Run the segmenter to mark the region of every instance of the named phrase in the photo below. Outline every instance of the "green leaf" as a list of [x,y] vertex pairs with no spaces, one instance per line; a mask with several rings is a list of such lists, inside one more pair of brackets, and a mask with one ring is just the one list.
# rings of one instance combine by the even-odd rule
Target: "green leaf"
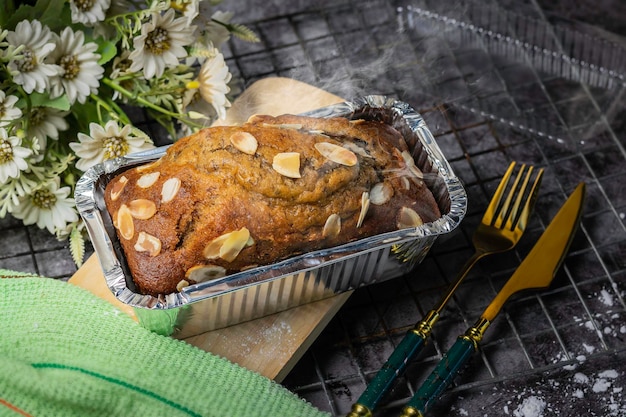
[[100,60],[99,58],[98,64],[102,66],[114,58],[117,54],[117,49],[116,44],[110,41],[105,41],[101,39],[103,38],[99,38],[94,41],[98,44],[97,53],[101,55]]
[[66,111],[70,110],[71,106],[68,99],[66,95],[63,95],[59,97],[51,100],[48,94],[43,94],[34,92],[30,94],[30,98],[32,106],[37,107],[46,107],[53,108],[57,109],[61,111]]
[[75,264],[78,267],[82,266],[84,258],[85,252],[85,243],[83,235],[79,227],[75,224],[72,229],[70,233],[69,239],[70,251]]
[[0,28],[7,28],[7,23],[10,17],[15,14],[15,6],[13,0],[8,0],[0,2]]
[[46,26],[55,31],[71,24],[71,16],[68,3],[64,0],[38,0],[33,6],[22,4],[17,9],[8,19],[3,26],[4,29],[13,30],[18,23],[25,19],[31,20],[36,19]]
[[89,122],[99,122],[99,116],[96,104],[91,101],[87,101],[87,102],[81,105],[74,105],[72,108],[72,112],[76,120],[77,124],[78,131],[85,132],[89,132]]
[[243,25],[239,24],[230,24],[226,26],[232,34],[237,37],[243,40],[248,42],[255,43],[259,42],[260,40],[255,32],[249,28]]
[[16,25],[21,21],[25,19],[32,19],[33,14],[34,16],[33,6],[23,5],[20,5],[15,12],[10,15],[3,17],[2,25],[3,29],[14,30]]

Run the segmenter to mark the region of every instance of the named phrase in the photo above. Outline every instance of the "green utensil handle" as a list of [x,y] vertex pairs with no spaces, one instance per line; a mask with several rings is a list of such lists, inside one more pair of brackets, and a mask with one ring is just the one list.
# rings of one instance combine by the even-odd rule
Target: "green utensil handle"
[[461,336],[443,357],[427,379],[408,403],[403,412],[402,417],[411,417],[423,415],[427,410],[438,398],[451,383],[454,378],[476,350],[476,345],[471,339]]
[[379,404],[384,397],[391,389],[398,376],[403,374],[407,366],[422,350],[425,345],[428,338],[432,332],[432,328],[440,316],[436,311],[430,310],[426,315],[415,327],[408,332],[375,376],[368,384],[365,391],[361,395],[356,403],[353,405],[352,410],[346,417],[369,417]]
[[367,388],[357,402],[371,409],[375,409],[381,400],[394,384],[397,376],[403,373],[407,365],[422,349],[425,345],[426,339],[415,332],[409,331],[380,370],[369,384]]

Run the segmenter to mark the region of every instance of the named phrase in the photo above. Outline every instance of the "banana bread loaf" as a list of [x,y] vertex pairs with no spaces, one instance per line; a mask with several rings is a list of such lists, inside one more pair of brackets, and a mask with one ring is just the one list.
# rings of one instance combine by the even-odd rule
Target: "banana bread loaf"
[[123,249],[134,282],[141,293],[155,295],[172,293],[187,285],[204,281],[256,266],[272,263],[297,254],[334,246],[372,235],[430,222],[440,217],[439,209],[419,170],[415,165],[402,135],[386,124],[374,121],[284,115],[279,117],[254,116],[242,126],[224,126],[208,128],[176,141],[158,161],[124,171],[109,182],[105,191],[105,201]]

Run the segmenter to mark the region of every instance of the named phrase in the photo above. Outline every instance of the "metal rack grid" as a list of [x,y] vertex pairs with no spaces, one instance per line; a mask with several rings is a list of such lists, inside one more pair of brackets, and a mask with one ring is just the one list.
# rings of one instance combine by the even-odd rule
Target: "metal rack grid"
[[[480,262],[460,288],[434,332],[434,342],[408,370],[379,415],[395,415],[459,333],[472,324],[524,256],[573,187],[583,179],[589,186],[583,224],[564,266],[550,290],[519,297],[509,302],[485,339],[477,359],[468,367],[433,415],[513,415],[530,398],[557,415],[584,409],[592,415],[626,415],[626,399],[622,397],[625,367],[616,365],[626,357],[626,338],[624,293],[626,282],[626,233],[624,214],[626,204],[620,184],[625,180],[624,126],[615,121],[624,113],[624,52],[620,45],[552,27],[537,13],[530,18],[490,6],[491,17],[497,17],[498,28],[514,23],[518,35],[528,35],[540,26],[542,39],[535,36],[534,42],[550,41],[560,54],[549,63],[532,55],[533,48],[503,48],[472,26],[471,31],[437,11],[436,4],[370,1],[301,11],[248,23],[262,37],[259,45],[231,43],[229,63],[246,82],[275,75],[293,77],[347,97],[362,94],[387,94],[411,103],[423,115],[456,173],[464,180],[469,196],[469,212],[458,233],[437,243],[428,257],[410,276],[358,290],[284,382],[287,387],[332,415],[344,415],[408,329],[434,304],[471,252],[471,236],[508,161],[515,160],[547,168],[532,225],[515,251]],[[604,68],[602,58],[587,52],[599,44],[612,58]],[[451,14],[471,20],[479,15],[455,11]]]
[[[309,8],[245,22],[261,36],[258,45],[231,40],[224,51],[235,79],[235,92],[266,76],[286,76],[307,82],[345,97],[367,94],[385,94],[406,100],[422,113],[438,142],[467,189],[470,203],[467,217],[454,235],[438,241],[426,260],[409,276],[357,290],[283,383],[290,389],[332,415],[344,414],[411,325],[434,303],[471,252],[470,238],[502,173],[510,159],[546,167],[540,198],[529,230],[516,250],[480,262],[461,287],[435,329],[433,342],[409,369],[379,415],[397,415],[398,410],[460,332],[470,325],[511,273],[577,182],[584,179],[589,187],[583,224],[564,266],[550,290],[512,299],[489,331],[479,353],[432,415],[512,415],[529,397],[545,401],[546,415],[571,415],[583,409],[588,415],[626,416],[626,401],[620,389],[626,383],[626,306],[623,295],[626,290],[626,201],[622,185],[626,179],[626,127],[620,119],[624,114],[624,86],[590,87],[570,78],[535,68],[532,64],[490,49],[483,39],[472,37],[468,44],[450,29],[440,36],[443,15],[434,2],[378,1],[347,1]],[[76,271],[66,246],[35,227],[25,227],[12,218],[0,219],[0,265],[66,280]],[[532,4],[520,3],[520,13],[546,24],[541,11]],[[158,134],[158,127],[136,115],[143,128]],[[620,75],[624,64],[618,59],[612,69]],[[435,10],[429,16],[417,10]],[[619,44],[612,53],[620,54]]]
[[[0,219],[0,268],[34,273],[53,278],[65,280],[69,279],[76,269],[66,242],[57,240],[46,230],[42,230],[34,226],[24,226],[20,220],[8,216]],[[89,248],[89,254],[93,251]]]

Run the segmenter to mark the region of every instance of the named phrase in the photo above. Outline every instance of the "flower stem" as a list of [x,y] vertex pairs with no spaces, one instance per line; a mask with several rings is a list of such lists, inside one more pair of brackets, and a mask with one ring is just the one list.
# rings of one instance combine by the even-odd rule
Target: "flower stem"
[[202,127],[188,118],[181,114],[170,111],[162,107],[148,101],[141,97],[136,94],[129,91],[118,84],[107,78],[103,78],[102,82],[119,93],[143,106],[147,107],[160,113],[170,117],[174,118],[183,122],[189,125],[192,125],[198,127]]
[[148,107],[156,111],[164,114],[168,116],[176,118],[180,118],[180,115],[172,112],[154,104],[144,99],[120,86],[119,84],[115,83],[109,79],[103,79],[102,82],[116,91],[120,93],[124,96],[146,107]]
[[126,114],[115,102],[111,101],[104,100],[95,94],[91,94],[91,98],[97,103],[98,118],[101,123],[105,121],[102,116],[101,111],[101,107],[105,108],[107,111],[115,113],[119,118],[119,120],[126,124],[130,124],[130,120]]

